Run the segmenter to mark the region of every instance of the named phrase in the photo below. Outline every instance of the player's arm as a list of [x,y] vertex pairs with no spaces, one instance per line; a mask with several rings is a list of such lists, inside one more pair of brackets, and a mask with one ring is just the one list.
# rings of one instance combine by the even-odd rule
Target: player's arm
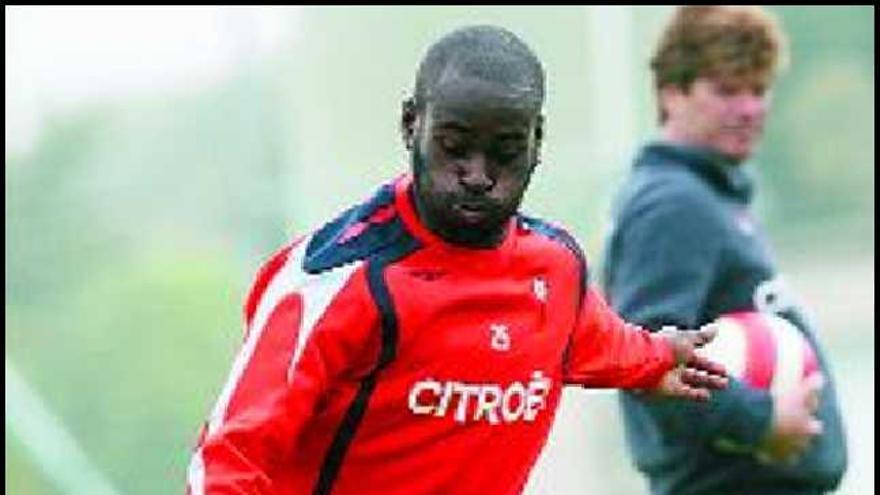
[[577,325],[568,352],[566,364],[566,381],[588,387],[610,387],[646,390],[659,395],[700,400],[709,399],[709,389],[721,388],[726,385],[722,368],[696,355],[693,349],[708,342],[714,335],[714,331],[710,329],[696,331],[653,334],[644,329],[628,324],[609,308],[601,294],[593,287],[589,287],[582,303]]
[[272,482],[275,472],[300,446],[298,442],[322,397],[333,382],[364,371],[377,352],[373,329],[377,321],[376,309],[368,302],[364,272],[347,265],[316,276],[303,271],[304,244],[286,247],[268,261],[259,272],[245,306],[246,337],[220,396],[203,429],[189,468],[187,490],[191,494],[275,493]]
[[[606,292],[615,309],[629,322],[654,330],[659,330],[667,325],[679,328],[695,328],[702,320],[702,312],[723,252],[724,233],[711,212],[693,196],[684,195],[653,202],[644,202],[634,205],[623,220],[617,237],[607,254]],[[772,417],[772,400],[767,392],[750,388],[738,380],[730,378],[728,387],[712,394],[712,399],[705,403],[669,401],[646,395],[630,395],[626,400],[641,401],[661,425],[672,435],[697,441],[721,441],[746,448],[756,447],[770,428]]]

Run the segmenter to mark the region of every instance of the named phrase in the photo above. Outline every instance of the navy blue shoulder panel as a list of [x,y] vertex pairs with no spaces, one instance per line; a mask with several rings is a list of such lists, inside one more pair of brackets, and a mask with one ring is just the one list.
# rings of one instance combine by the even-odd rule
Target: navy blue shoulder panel
[[361,204],[350,208],[315,232],[307,247],[304,268],[306,272],[314,274],[347,264],[354,261],[368,258],[396,242],[410,243],[412,241],[399,216],[394,211],[394,184],[390,183],[380,187],[373,197]]
[[580,291],[581,299],[586,292],[589,280],[589,272],[586,258],[578,243],[571,234],[564,229],[537,218],[527,216],[522,214],[518,214],[517,218],[519,225],[523,228],[539,234],[562,244],[574,254],[581,266]]

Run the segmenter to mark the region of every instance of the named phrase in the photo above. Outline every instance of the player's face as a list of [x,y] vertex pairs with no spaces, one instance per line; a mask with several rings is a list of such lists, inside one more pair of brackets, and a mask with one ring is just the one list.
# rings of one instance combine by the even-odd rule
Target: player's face
[[503,239],[509,219],[518,209],[537,159],[542,121],[541,117],[522,91],[472,78],[446,77],[438,85],[425,109],[414,116],[411,125],[411,157],[415,180],[416,205],[421,218],[431,230],[449,242],[474,247],[492,247]]
[[727,78],[703,78],[695,79],[688,92],[675,87],[666,87],[661,93],[668,117],[663,127],[672,139],[691,145],[710,148],[738,161],[746,160],[754,151],[760,139],[769,102],[769,92],[764,84],[745,79]]

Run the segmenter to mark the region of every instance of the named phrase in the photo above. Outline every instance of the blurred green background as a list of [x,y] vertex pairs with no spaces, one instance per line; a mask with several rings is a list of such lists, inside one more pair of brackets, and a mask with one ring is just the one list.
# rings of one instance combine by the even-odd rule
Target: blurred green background
[[[6,405],[6,494],[183,493],[186,466],[199,428],[220,391],[242,336],[240,310],[246,287],[261,261],[283,242],[370,193],[377,184],[407,169],[397,130],[400,102],[411,86],[416,66],[426,46],[446,32],[463,24],[496,23],[518,32],[540,55],[548,74],[547,129],[543,163],[527,196],[525,210],[568,224],[597,266],[614,188],[621,182],[635,148],[654,133],[654,103],[646,61],[669,7],[324,7],[6,7],[5,281]],[[849,433],[851,466],[839,493],[874,492],[874,7],[778,7],[773,9],[789,33],[793,64],[777,85],[764,145],[756,159],[761,197],[756,210],[772,234],[786,278],[812,312],[833,363]],[[568,390],[548,444],[526,491],[531,494],[643,494],[645,486],[626,458],[615,400],[611,392]]]

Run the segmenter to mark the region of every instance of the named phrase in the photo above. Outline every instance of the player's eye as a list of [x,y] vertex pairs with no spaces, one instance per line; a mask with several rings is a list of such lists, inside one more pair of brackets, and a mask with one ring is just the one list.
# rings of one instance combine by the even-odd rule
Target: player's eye
[[469,152],[469,147],[467,142],[463,139],[459,137],[447,135],[441,135],[436,138],[436,140],[445,154],[453,158],[463,158],[467,156]]
[[511,162],[522,156],[526,152],[526,147],[523,143],[516,141],[510,141],[501,144],[495,147],[492,152],[492,155],[499,164],[506,164]]

